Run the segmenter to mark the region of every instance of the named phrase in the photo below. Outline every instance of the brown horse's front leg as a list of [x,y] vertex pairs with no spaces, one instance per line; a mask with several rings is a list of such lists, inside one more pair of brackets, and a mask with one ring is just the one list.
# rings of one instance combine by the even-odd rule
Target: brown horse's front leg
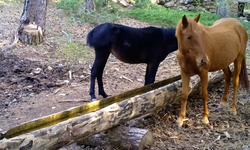
[[181,71],[182,87],[182,96],[181,105],[181,109],[178,120],[176,121],[178,125],[178,127],[181,127],[183,123],[184,118],[186,114],[186,107],[188,95],[189,84],[190,78],[190,74],[185,73],[182,69]]
[[207,95],[208,78],[208,71],[204,70],[199,74],[201,81],[201,95],[203,103],[204,112],[204,116],[203,121],[206,125],[207,124],[209,123],[208,116],[209,114],[207,106],[207,97],[208,93]]

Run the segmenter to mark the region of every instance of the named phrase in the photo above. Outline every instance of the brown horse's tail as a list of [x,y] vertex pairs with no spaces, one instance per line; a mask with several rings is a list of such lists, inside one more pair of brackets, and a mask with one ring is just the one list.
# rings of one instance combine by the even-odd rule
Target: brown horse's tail
[[246,62],[245,55],[242,61],[241,71],[240,74],[239,79],[241,83],[248,92],[249,92],[249,82],[247,70],[246,66]]

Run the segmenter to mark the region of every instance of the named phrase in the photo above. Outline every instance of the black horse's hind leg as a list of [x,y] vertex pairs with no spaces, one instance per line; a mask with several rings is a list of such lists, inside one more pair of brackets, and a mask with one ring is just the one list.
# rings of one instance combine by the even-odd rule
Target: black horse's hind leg
[[[105,93],[103,86],[103,82],[102,78],[104,69],[108,58],[109,56],[109,54],[105,54],[105,57],[103,54],[102,58],[103,56],[102,64],[100,64],[100,69],[97,76],[98,88],[99,86],[98,90],[99,88],[99,95],[102,95],[104,99],[105,98],[109,96]],[[103,59],[106,58],[105,60]]]
[[154,83],[156,74],[158,69],[159,63],[161,62],[155,62],[151,63],[148,63],[147,66],[145,78],[145,85],[147,85],[153,83]]
[[96,50],[96,54],[95,59],[93,66],[91,70],[91,78],[90,91],[90,95],[93,102],[96,99],[95,94],[95,80],[97,77],[99,92],[100,96],[101,94],[105,99],[107,96],[108,95],[104,92],[102,78],[103,71],[105,66],[110,53],[109,50],[105,49],[99,50],[100,49]]

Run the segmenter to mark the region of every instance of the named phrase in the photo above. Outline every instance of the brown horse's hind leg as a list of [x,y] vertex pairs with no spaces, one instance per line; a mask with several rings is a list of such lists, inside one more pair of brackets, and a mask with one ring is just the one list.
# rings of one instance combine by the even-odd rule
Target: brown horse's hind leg
[[239,75],[241,71],[241,69],[242,61],[243,57],[238,57],[234,62],[234,70],[233,83],[233,87],[234,91],[233,96],[232,111],[232,112],[235,116],[237,113],[236,109],[237,105],[236,100],[237,96],[237,92],[239,85]]
[[208,72],[209,71],[205,70],[203,71],[199,74],[201,81],[201,95],[203,103],[204,113],[203,123],[207,124],[209,123],[208,116],[209,114],[207,106],[207,97],[208,93],[207,95],[208,78]]
[[186,114],[186,107],[188,95],[189,83],[190,79],[190,75],[185,73],[182,69],[181,71],[182,87],[182,96],[181,105],[181,109],[178,120],[176,121],[178,125],[178,127],[181,127],[183,123],[184,118]]
[[219,107],[220,108],[224,107],[226,105],[228,98],[230,84],[231,76],[231,72],[228,66],[227,68],[223,69],[225,82],[225,87],[223,97]]

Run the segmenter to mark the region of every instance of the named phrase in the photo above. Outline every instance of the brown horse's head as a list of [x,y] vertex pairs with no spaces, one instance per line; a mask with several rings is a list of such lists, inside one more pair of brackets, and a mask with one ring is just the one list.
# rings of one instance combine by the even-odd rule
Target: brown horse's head
[[178,48],[181,53],[185,56],[195,56],[196,62],[198,67],[201,67],[206,66],[209,64],[209,60],[203,48],[202,43],[202,32],[203,32],[201,24],[198,23],[200,17],[200,13],[198,16],[193,19],[194,18],[188,18],[184,15],[177,25],[176,30],[176,36],[178,40]]

